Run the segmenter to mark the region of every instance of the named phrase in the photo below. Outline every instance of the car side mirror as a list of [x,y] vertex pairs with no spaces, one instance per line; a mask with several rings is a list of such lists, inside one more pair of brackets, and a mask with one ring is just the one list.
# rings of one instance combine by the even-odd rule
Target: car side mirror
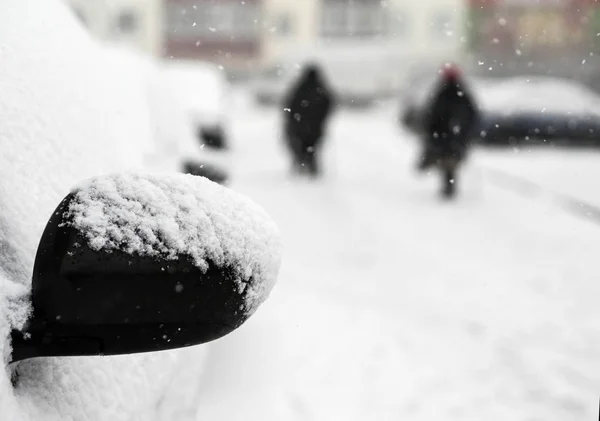
[[32,281],[32,315],[23,330],[12,332],[13,362],[34,357],[55,356],[111,355],[164,350],[204,343],[226,335],[244,323],[267,297],[275,283],[280,263],[280,240],[277,228],[264,211],[247,198],[204,178],[181,174],[163,175],[120,174],[92,179],[75,188],[58,206],[46,226],[37,250]]

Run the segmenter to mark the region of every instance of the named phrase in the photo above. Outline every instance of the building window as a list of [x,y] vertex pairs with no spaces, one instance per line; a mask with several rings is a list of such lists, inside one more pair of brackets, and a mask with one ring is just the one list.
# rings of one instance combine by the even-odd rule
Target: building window
[[116,24],[116,28],[119,33],[124,34],[129,34],[134,33],[137,29],[138,23],[137,18],[137,14],[132,10],[123,10],[118,14]]
[[332,5],[324,4],[321,17],[321,35],[325,37],[330,37],[346,35],[348,24],[348,17],[346,12],[345,5],[337,4],[330,4]]
[[389,13],[387,8],[384,3],[379,2],[375,2],[343,0],[324,2],[321,15],[320,32],[323,37],[368,37],[387,34],[389,27]]
[[287,36],[291,34],[292,32],[292,23],[290,15],[286,13],[279,16],[277,19],[276,29],[278,34],[282,36]]
[[167,2],[167,9],[166,30],[171,37],[194,39],[200,38],[205,39],[229,39],[233,38],[243,39],[256,38],[259,33],[258,21],[260,9],[255,3],[243,2],[235,2],[191,2],[187,4],[183,2]]

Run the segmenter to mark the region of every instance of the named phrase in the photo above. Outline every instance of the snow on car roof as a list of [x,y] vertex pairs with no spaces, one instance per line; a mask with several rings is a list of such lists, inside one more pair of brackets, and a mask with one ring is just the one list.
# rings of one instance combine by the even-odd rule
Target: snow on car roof
[[[517,112],[546,113],[573,115],[592,114],[600,116],[600,97],[578,82],[554,77],[535,76],[523,76],[500,79],[466,76],[465,80],[466,86],[473,95],[478,105],[482,110],[496,114],[509,114]],[[437,86],[439,75],[420,78],[413,85],[408,92],[409,100],[424,107],[433,96]]]
[[541,112],[568,114],[582,114],[589,113],[600,115],[600,98],[584,86],[574,81],[549,77],[514,77],[497,81],[480,79],[475,81],[475,91],[478,101],[485,110],[507,113],[518,111]]
[[240,292],[246,291],[246,314],[252,314],[267,297],[275,282],[281,258],[279,230],[266,213],[248,198],[203,177],[181,174],[146,175],[131,173],[91,179],[79,185],[74,191],[74,198],[68,209],[70,224],[87,238],[90,248],[97,250],[117,250],[133,255],[159,257],[169,260],[175,260],[185,255],[204,272],[213,264],[232,268]]

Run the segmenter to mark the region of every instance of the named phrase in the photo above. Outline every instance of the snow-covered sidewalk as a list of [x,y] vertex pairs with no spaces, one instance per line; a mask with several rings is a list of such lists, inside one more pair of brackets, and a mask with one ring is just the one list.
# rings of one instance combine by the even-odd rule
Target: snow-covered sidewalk
[[[290,177],[287,157],[276,135],[279,129],[275,111],[242,104],[235,110],[234,144],[236,168],[233,187],[259,202],[280,226],[284,240],[284,258],[278,286],[262,309],[241,329],[211,346],[207,362],[208,372],[202,381],[199,420],[435,420],[538,420],[595,419],[600,381],[600,308],[595,302],[600,293],[600,268],[596,263],[600,240],[600,226],[562,211],[547,201],[530,200],[490,181],[485,169],[496,166],[545,183],[554,190],[565,189],[600,170],[600,154],[544,151],[520,166],[509,152],[476,152],[460,183],[461,193],[456,203],[442,203],[437,196],[437,179],[414,175],[415,144],[395,126],[393,110],[385,107],[363,113],[342,110],[333,119],[325,162],[326,178],[315,182]],[[594,179],[589,179],[581,198],[600,205],[600,194],[593,190]]]
[[596,223],[600,224],[600,194],[598,194],[598,180],[600,176],[600,150],[591,148],[573,149],[561,147],[524,147],[493,150],[480,149],[476,154],[477,166],[490,183],[514,192],[526,198],[553,204],[557,208]]

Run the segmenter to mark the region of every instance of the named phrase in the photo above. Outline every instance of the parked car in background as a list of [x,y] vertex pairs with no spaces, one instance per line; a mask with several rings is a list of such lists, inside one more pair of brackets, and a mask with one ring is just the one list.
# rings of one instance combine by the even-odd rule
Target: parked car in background
[[[526,76],[496,79],[465,76],[480,111],[480,120],[472,134],[473,139],[477,142],[486,145],[513,145],[525,143],[535,143],[600,146],[600,97],[578,82],[559,78],[535,76]],[[404,91],[401,97],[399,119],[402,125],[417,133],[422,133],[424,112],[432,97],[437,81],[437,73],[433,72],[427,77],[420,78]]]
[[526,142],[573,145],[589,145],[600,146],[600,97],[578,82],[565,79],[546,77],[516,77],[504,80],[479,82],[480,91],[476,91],[482,112],[482,116],[477,132],[474,134],[480,142],[488,144],[516,144]]
[[177,60],[167,60],[160,64],[166,80],[175,98],[185,110],[188,116],[191,127],[201,144],[216,149],[224,149],[228,147],[227,135],[228,119],[227,110],[230,99],[229,84],[224,73],[214,64],[206,62]]
[[[185,173],[206,177],[218,183],[225,184],[229,181],[229,177],[231,161],[230,157],[228,133],[229,120],[227,111],[231,100],[229,83],[224,74],[217,66],[212,63],[168,60],[156,63],[158,76],[152,83],[151,88],[155,96],[151,102],[163,126],[160,130],[164,139],[163,143],[178,143],[181,169]],[[176,120],[181,129],[176,140],[172,139],[171,122]],[[169,98],[166,102],[162,98]]]
[[107,45],[102,45],[103,58],[115,68],[121,67],[134,69],[136,76],[136,84],[140,89],[151,117],[152,144],[147,146],[152,152],[146,156],[146,165],[159,170],[166,168],[176,168],[182,172],[203,176],[225,185],[229,179],[228,174],[227,146],[224,128],[226,124],[225,99],[228,95],[219,70],[210,65],[202,63],[182,63],[162,62],[150,56],[128,49]]

